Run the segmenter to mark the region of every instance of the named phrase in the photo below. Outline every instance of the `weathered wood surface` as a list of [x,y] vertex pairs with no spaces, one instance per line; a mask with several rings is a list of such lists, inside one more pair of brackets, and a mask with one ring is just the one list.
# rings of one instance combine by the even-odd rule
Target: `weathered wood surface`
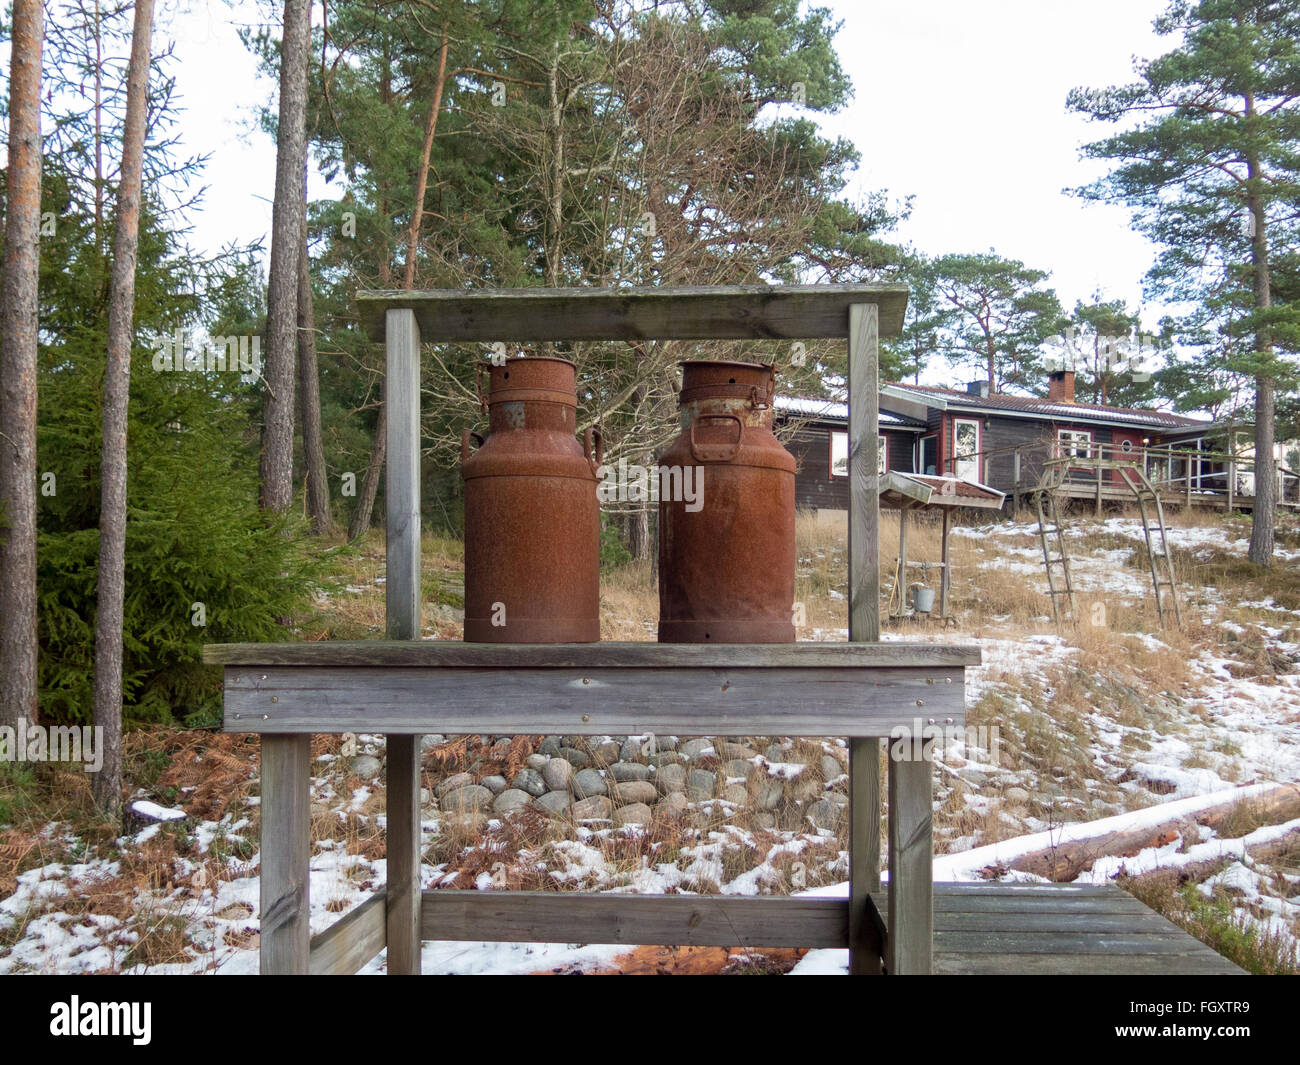
[[868,645],[819,642],[773,645],[665,644],[649,642],[612,642],[546,645],[465,643],[458,641],[365,641],[213,644],[204,647],[204,663],[216,665],[331,667],[374,666],[500,668],[585,668],[732,669],[845,667],[957,667],[978,665],[982,657],[978,645],[892,641]]
[[422,933],[426,939],[502,942],[553,942],[733,946],[844,947],[848,940],[847,905],[843,900],[769,896],[664,896],[538,892],[425,891],[423,907]]
[[888,736],[898,725],[914,729],[917,718],[961,726],[965,715],[963,671],[959,668],[674,669],[455,669],[388,667],[257,667],[226,667],[225,727],[228,731],[299,733],[363,731],[391,733],[517,733],[743,735]]
[[[967,884],[934,885],[934,971],[941,973],[1163,973],[1240,973],[1236,966],[1114,886]],[[553,942],[770,947],[843,948],[848,941],[848,899],[795,897],[661,896],[535,892],[426,891],[422,899],[422,935],[427,939],[498,942]],[[870,895],[875,910],[888,921],[888,893]]]
[[[420,641],[421,629],[420,333],[413,312],[405,308],[386,310],[387,363],[386,368],[387,439],[386,524],[386,635],[390,641]],[[419,934],[421,832],[419,734],[404,733],[386,735],[386,869],[386,930],[388,972],[393,975],[419,975],[422,945]]]
[[322,933],[311,938],[308,972],[312,975],[353,975],[385,948],[386,940],[386,894],[380,891],[355,908]]
[[420,336],[410,310],[387,311],[387,368],[385,382],[385,402],[387,406],[386,473],[386,566],[385,570],[386,632],[389,640],[417,640],[421,637],[420,584],[421,543],[420,490]]
[[267,975],[307,972],[309,963],[310,749],[309,735],[263,735],[260,760],[261,774],[260,971]]
[[932,761],[923,758],[912,761],[890,760],[888,765],[889,815],[889,865],[888,906],[893,918],[889,923],[886,963],[891,974],[925,975],[932,971],[933,894],[932,873]]
[[900,334],[909,289],[904,284],[838,284],[799,286],[758,285],[735,286],[465,290],[361,290],[356,295],[362,321],[372,340],[383,340],[385,313],[397,308],[414,310],[425,343],[577,340],[834,338],[846,336],[849,306],[867,304],[880,307],[880,329],[886,337]]
[[[880,646],[879,587],[879,505],[878,498],[879,350],[880,317],[877,306],[854,304],[848,314],[849,420],[849,638],[851,643]],[[857,737],[850,740],[849,761],[850,791],[850,971],[862,975],[879,972],[883,950],[869,903],[869,893],[879,889],[881,840],[880,745],[876,739]]]

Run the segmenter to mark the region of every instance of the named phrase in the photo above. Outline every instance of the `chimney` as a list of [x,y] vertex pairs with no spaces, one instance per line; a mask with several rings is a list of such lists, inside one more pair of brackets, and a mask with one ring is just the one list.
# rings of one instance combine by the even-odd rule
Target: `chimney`
[[1075,402],[1074,393],[1075,374],[1073,370],[1059,370],[1049,373],[1049,394],[1048,398],[1051,402],[1072,404]]
[[985,379],[967,382],[966,390],[968,394],[984,398],[989,397],[989,382]]

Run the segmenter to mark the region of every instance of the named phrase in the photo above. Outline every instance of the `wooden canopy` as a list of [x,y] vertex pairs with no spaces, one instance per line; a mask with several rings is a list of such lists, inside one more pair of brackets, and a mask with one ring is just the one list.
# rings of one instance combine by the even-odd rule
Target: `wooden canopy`
[[879,496],[881,505],[893,509],[964,508],[1000,509],[1005,499],[1005,494],[987,486],[953,477],[905,473],[898,471],[889,471],[880,479]]
[[760,284],[734,286],[594,288],[538,288],[495,290],[363,290],[355,294],[363,324],[372,340],[384,340],[386,311],[406,308],[414,311],[422,342],[490,342],[522,340],[627,340],[808,339],[848,337],[850,305],[873,304],[879,308],[879,336],[895,336],[901,333],[909,287],[903,284],[857,284],[772,286]]

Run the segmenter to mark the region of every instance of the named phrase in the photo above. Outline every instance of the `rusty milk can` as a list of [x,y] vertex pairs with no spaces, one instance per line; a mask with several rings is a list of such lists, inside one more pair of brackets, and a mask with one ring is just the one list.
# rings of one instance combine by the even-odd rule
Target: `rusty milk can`
[[680,401],[681,434],[659,457],[660,467],[696,477],[698,499],[690,504],[681,492],[664,492],[665,475],[661,473],[659,547],[660,641],[687,643],[794,643],[793,612],[795,568],[795,461],[773,434],[774,368],[764,364],[712,361],[683,361],[683,380]]
[[596,469],[601,461],[590,429],[583,446],[575,437],[577,407],[574,363],[557,357],[517,358],[490,368],[490,384],[484,404],[489,414],[489,436],[472,454],[468,428],[462,437],[462,475],[465,486],[465,641],[474,642],[545,643],[599,641],[599,508]]

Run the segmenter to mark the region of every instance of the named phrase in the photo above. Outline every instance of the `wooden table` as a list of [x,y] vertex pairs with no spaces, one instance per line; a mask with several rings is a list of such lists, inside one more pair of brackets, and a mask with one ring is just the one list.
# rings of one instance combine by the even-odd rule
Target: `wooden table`
[[[851,949],[855,971],[928,972],[932,968],[931,765],[927,760],[889,760],[890,913],[896,916],[888,936],[865,890],[842,912],[817,900],[529,893],[511,901],[483,892],[419,892],[420,835],[418,735],[432,733],[726,736],[847,736],[863,741],[917,734],[918,726],[964,727],[964,669],[980,660],[977,648],[928,643],[749,645],[677,645],[626,643],[531,646],[419,641],[212,645],[205,660],[225,667],[225,730],[262,736],[262,967],[264,972],[354,971],[383,947],[406,959],[400,972],[417,967],[421,939],[454,937],[473,941],[516,940],[522,927],[535,941],[585,941],[614,933],[613,942],[747,946],[842,946]],[[379,732],[389,736],[387,890],[313,942],[309,936],[310,737],[314,733]],[[878,830],[878,806],[868,790],[858,790],[850,800],[850,839],[858,847]]]

